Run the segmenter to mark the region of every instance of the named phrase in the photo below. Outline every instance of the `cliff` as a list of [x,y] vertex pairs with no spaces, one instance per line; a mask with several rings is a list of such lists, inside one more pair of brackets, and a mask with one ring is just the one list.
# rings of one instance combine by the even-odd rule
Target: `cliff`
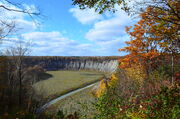
[[29,66],[39,65],[43,67],[44,69],[49,70],[92,70],[106,72],[112,72],[116,70],[118,65],[118,58],[120,57],[68,57],[54,56],[50,57],[36,56],[37,57],[30,56],[25,58],[25,63]]

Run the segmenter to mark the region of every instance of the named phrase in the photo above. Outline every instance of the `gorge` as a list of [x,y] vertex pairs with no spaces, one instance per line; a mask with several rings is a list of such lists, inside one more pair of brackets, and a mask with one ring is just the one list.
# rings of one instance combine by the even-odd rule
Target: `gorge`
[[53,56],[33,56],[29,57],[26,57],[25,60],[25,64],[27,64],[29,66],[39,65],[41,66],[48,71],[61,70],[85,70],[94,71],[109,72],[109,73],[113,72],[117,69],[118,65],[118,58],[120,57],[112,57],[114,56],[106,57],[71,57]]

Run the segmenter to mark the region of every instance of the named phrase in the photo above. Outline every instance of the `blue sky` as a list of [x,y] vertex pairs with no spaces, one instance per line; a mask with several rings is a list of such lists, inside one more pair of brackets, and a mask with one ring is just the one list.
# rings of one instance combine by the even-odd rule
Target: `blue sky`
[[[21,3],[28,8],[33,8],[33,10],[36,10],[35,6],[39,8],[41,12],[45,17],[36,20],[41,23],[37,26],[28,16],[20,13],[9,13],[8,11],[4,11],[5,15],[7,19],[12,19],[16,21],[17,27],[21,29],[16,32],[16,36],[13,34],[14,37],[7,41],[3,41],[3,47],[8,47],[9,45],[13,45],[13,40],[15,41],[20,38],[25,41],[30,41],[32,44],[31,51],[32,49],[31,55],[48,56],[105,56],[124,55],[124,53],[121,53],[117,50],[125,46],[124,40],[125,41],[129,40],[129,36],[125,32],[125,26],[129,26],[134,24],[136,20],[133,20],[117,6],[118,11],[114,14],[107,12],[101,15],[97,14],[93,9],[80,10],[77,6],[73,6],[71,0],[66,0],[52,1],[44,0],[43,2],[39,0],[14,0],[14,2]],[[9,5],[4,2],[0,2],[0,4]]]

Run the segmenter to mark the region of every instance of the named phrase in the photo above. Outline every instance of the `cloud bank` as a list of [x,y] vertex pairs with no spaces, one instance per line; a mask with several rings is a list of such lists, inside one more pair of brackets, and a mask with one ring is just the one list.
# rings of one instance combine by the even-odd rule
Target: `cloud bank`
[[[122,53],[118,52],[118,49],[123,47],[126,46],[124,42],[129,40],[129,38],[126,32],[125,31],[125,27],[134,24],[135,20],[134,22],[124,11],[120,10],[121,9],[117,7],[118,11],[114,14],[111,14],[107,13],[103,15],[100,16],[104,18],[98,19],[97,17],[96,21],[89,30],[84,36],[85,39],[91,41],[100,48],[96,49],[100,52],[100,55],[125,55]],[[73,14],[81,14],[81,19],[82,18],[86,18],[87,16],[82,14],[80,10],[76,11],[73,11]],[[96,18],[95,16],[97,15],[93,14],[92,14],[88,17]],[[75,18],[78,20],[80,20],[79,16]],[[84,24],[83,22],[80,23]]]
[[[19,13],[15,13],[4,10],[2,15],[0,17],[7,20],[13,20],[17,23],[18,32],[16,32],[23,41],[31,41],[33,45],[32,46],[32,51],[31,55],[58,56],[106,56],[121,55],[125,55],[118,52],[118,49],[124,47],[125,45],[124,41],[130,40],[128,36],[125,32],[125,26],[133,25],[134,21],[124,12],[119,10],[114,14],[110,14],[106,13],[102,15],[100,15],[93,10],[95,9],[91,9],[81,10],[76,7],[69,9],[69,13],[81,24],[85,27],[88,26],[89,30],[84,34],[84,40],[89,41],[86,43],[81,43],[82,39],[78,40],[69,39],[68,36],[63,35],[63,31],[47,31],[49,32],[38,31],[36,26],[32,20],[27,20],[25,14]],[[3,47],[6,47],[12,45],[13,37],[11,40],[4,42]],[[28,8],[33,8],[35,5],[24,5]],[[15,40],[17,38],[14,38],[14,42]]]

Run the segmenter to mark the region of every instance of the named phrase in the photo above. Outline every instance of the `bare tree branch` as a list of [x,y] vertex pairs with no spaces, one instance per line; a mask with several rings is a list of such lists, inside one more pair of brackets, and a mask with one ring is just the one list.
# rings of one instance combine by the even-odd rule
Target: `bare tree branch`
[[8,0],[4,0],[11,5],[16,7],[20,9],[15,9],[7,7],[4,5],[0,5],[0,8],[7,9],[5,10],[11,11],[23,13],[25,13],[29,15],[33,15],[37,16],[41,15],[40,11],[38,10],[35,12],[33,12],[23,7],[19,7],[22,5],[15,3],[13,3]]
[[[35,9],[33,8],[24,6],[23,4],[11,2],[11,0],[0,0],[1,2],[0,7],[0,11],[1,9],[3,13],[4,12],[3,9],[9,11],[9,12],[13,12],[22,13],[28,15],[34,23],[38,26],[40,24],[35,20],[35,16],[37,19],[37,17],[41,17],[42,15],[39,9],[35,8]],[[4,39],[9,35],[14,32],[16,32],[16,26],[15,21],[7,19],[0,19],[0,40],[1,42],[3,38]]]

